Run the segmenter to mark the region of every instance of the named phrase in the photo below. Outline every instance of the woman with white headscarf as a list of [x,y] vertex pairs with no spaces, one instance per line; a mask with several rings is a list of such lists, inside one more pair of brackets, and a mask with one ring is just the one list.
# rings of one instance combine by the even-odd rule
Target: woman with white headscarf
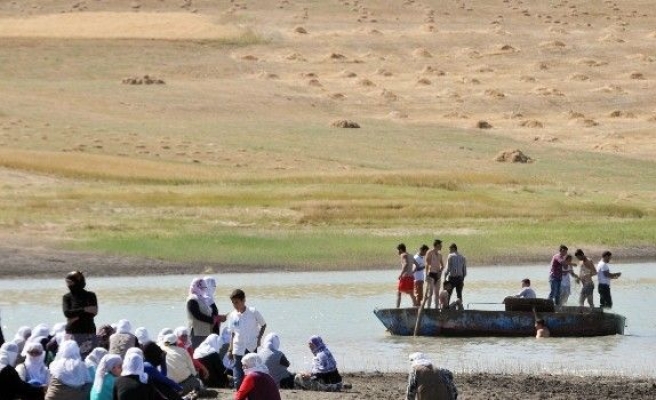
[[186,306],[192,347],[197,347],[207,336],[213,332],[213,326],[219,323],[219,319],[218,315],[214,316],[212,310],[206,298],[207,290],[207,286],[205,280],[201,278],[195,278],[191,282],[187,299]]
[[105,354],[99,362],[95,373],[94,380],[90,395],[90,400],[113,400],[113,391],[116,378],[120,376],[122,371],[122,360],[120,356],[115,354]]
[[195,346],[193,346],[189,338],[189,330],[183,326],[175,328],[174,333],[178,337],[177,344],[178,346],[186,350],[189,355],[192,359],[193,364],[195,369],[202,379],[205,379],[209,373],[204,365],[193,357]]
[[43,389],[40,387],[33,386],[22,380],[19,376],[14,366],[18,353],[18,347],[15,343],[7,342],[0,346],[0,387],[1,393],[0,398],[9,399],[23,398],[28,399],[38,398],[39,394],[43,399]]
[[137,346],[137,338],[131,331],[131,324],[127,319],[122,319],[118,321],[116,328],[116,332],[109,337],[109,353],[117,354],[124,358],[128,349]]
[[193,352],[193,359],[197,362],[201,363],[206,369],[208,373],[202,380],[205,386],[223,388],[228,386],[228,381],[226,373],[226,369],[223,363],[220,353],[224,343],[221,337],[213,333],[208,336]]
[[137,342],[138,347],[143,348],[147,343],[151,341],[148,330],[144,327],[138,327],[135,331],[134,335],[136,336]]
[[187,351],[176,344],[178,340],[175,334],[170,334],[163,339],[161,344],[161,348],[166,354],[166,360],[167,376],[183,388],[182,395],[185,395],[193,390],[199,390],[202,385],[200,381],[197,377],[197,373],[193,363],[192,358]]
[[152,386],[148,382],[148,376],[144,371],[144,361],[139,352],[131,351],[126,356],[123,362],[121,376],[114,382],[113,400],[151,400],[155,398],[155,392]]
[[207,276],[203,278],[206,285],[206,291],[204,297],[205,301],[210,307],[212,311],[212,317],[218,317],[218,322],[214,322],[212,326],[212,333],[220,334],[221,330],[221,322],[225,322],[227,316],[219,314],[218,306],[216,305],[215,298],[215,294],[217,286],[215,278],[211,276]]
[[44,400],[87,400],[91,386],[92,379],[84,362],[81,358],[79,346],[75,340],[64,340],[61,344],[58,352],[54,360],[50,365],[51,381]]
[[406,391],[406,398],[413,400],[427,400],[438,399],[453,400],[457,399],[458,392],[454,382],[452,373],[445,369],[434,367],[432,361],[426,357],[425,353],[416,352],[409,355],[409,359],[411,363],[411,369],[408,378],[408,383]]
[[89,371],[90,377],[95,377],[96,371],[99,364],[101,360],[108,352],[107,350],[101,347],[95,347],[91,352],[85,359],[84,361]]
[[[50,373],[45,364],[45,352],[42,345],[37,341],[35,341],[26,343],[23,353],[25,359],[24,363],[20,364],[16,367],[16,370],[21,379],[33,386],[41,387],[42,389],[47,387],[50,381]],[[42,392],[39,397],[42,399],[45,392]]]
[[294,374],[288,371],[290,364],[284,353],[279,350],[280,342],[279,336],[275,333],[269,333],[263,340],[262,346],[258,349],[257,354],[261,357],[263,362],[267,367],[271,376],[279,387],[291,389],[294,388]]
[[280,393],[277,384],[269,374],[267,369],[259,355],[255,353],[249,353],[244,356],[242,360],[242,364],[245,376],[238,390],[234,396],[234,400],[243,400],[247,399],[260,400],[281,400]]

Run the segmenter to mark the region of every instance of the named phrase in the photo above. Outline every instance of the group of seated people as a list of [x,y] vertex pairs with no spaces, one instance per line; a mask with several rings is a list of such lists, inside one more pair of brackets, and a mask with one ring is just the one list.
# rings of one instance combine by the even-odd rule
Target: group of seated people
[[[0,399],[49,400],[187,400],[196,398],[205,387],[222,388],[232,387],[231,371],[232,362],[227,355],[231,332],[224,328],[221,335],[209,334],[196,349],[191,346],[188,328],[163,329],[155,340],[151,340],[145,327],[132,331],[129,321],[121,320],[113,326],[105,325],[98,330],[97,345],[88,355],[80,353],[80,348],[58,325],[49,330],[43,324],[33,328],[21,327],[13,340],[3,344],[0,349]],[[246,376],[235,396],[237,400],[245,399],[256,391],[263,391],[261,385],[279,388],[296,388],[310,390],[337,391],[342,389],[342,381],[334,358],[320,336],[312,336],[307,344],[314,355],[312,370],[307,373],[294,374],[288,370],[290,363],[280,349],[280,339],[276,333],[269,333],[256,353],[247,354],[242,361]],[[279,391],[264,390],[267,400],[280,400]]]

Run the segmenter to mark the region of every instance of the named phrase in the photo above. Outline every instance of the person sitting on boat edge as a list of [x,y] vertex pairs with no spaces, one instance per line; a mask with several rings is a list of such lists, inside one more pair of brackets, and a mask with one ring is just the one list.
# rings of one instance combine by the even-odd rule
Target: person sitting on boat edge
[[521,281],[522,283],[522,289],[517,295],[513,296],[517,298],[522,298],[535,299],[536,295],[535,291],[531,288],[531,283],[530,279],[526,278]]
[[411,369],[409,373],[406,391],[406,400],[431,400],[436,399],[453,400],[457,400],[458,396],[458,391],[453,378],[453,374],[449,370],[435,367],[430,359],[428,359],[423,353],[417,352],[409,355],[409,359],[411,363]]
[[536,338],[546,338],[550,337],[550,332],[547,326],[546,325],[545,320],[541,318],[537,318],[535,323],[536,333]]
[[439,294],[438,300],[439,300],[438,308],[441,310],[464,310],[461,299],[457,298],[454,302],[449,303],[449,294],[453,289],[453,284],[449,281],[445,281],[443,284],[443,290]]

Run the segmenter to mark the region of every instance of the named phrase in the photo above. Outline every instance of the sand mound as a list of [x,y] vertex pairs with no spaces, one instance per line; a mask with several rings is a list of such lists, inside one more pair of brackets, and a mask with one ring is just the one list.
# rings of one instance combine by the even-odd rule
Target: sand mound
[[323,86],[318,79],[310,79],[308,82],[309,87],[310,86],[317,87],[323,87]]
[[336,100],[342,100],[346,98],[346,97],[344,94],[340,93],[332,93],[327,96],[330,98]]
[[391,71],[381,68],[382,69],[377,69],[375,72],[375,74],[387,77],[393,76],[393,74]]
[[553,49],[561,49],[566,47],[567,46],[564,42],[556,40],[552,41],[548,41],[542,42],[538,46],[542,48]]
[[127,12],[92,12],[51,14],[25,18],[0,18],[0,37],[32,37],[89,39],[96,38],[125,39],[129,38],[148,39],[208,39],[237,38],[246,32],[246,29],[231,25],[219,25],[214,18],[185,12],[157,13],[140,12],[139,13]]
[[506,96],[504,93],[497,89],[486,89],[484,93],[486,96],[495,98],[500,99],[505,98]]
[[245,55],[241,57],[242,60],[247,61],[258,61],[259,59],[258,57],[251,55]]
[[541,141],[551,143],[557,142],[559,140],[557,137],[549,136],[535,136],[533,140],[536,141]]
[[609,115],[609,117],[614,118],[634,118],[636,117],[634,113],[626,111],[618,110],[613,110]]
[[409,116],[405,113],[398,111],[393,111],[389,113],[388,116],[393,119],[407,119],[408,117]]
[[416,84],[419,85],[424,86],[431,85],[432,83],[429,79],[425,78],[421,78],[417,80]]
[[585,118],[585,115],[583,113],[577,112],[571,110],[567,112],[567,116],[570,120],[571,119]]
[[585,81],[589,80],[589,77],[587,75],[583,74],[576,73],[569,76],[569,80],[578,81]]
[[303,62],[307,61],[303,55],[299,53],[293,52],[295,53],[291,53],[286,56],[285,57],[286,60],[292,61],[296,61]]
[[437,69],[432,66],[428,65],[423,68],[420,73],[423,74],[430,74],[440,76],[444,76],[445,74],[445,72],[441,70]]
[[564,96],[564,94],[559,90],[555,88],[547,87],[539,87],[534,89],[534,92],[539,95],[544,96]]
[[136,85],[151,85],[155,84],[157,85],[161,85],[165,84],[164,80],[151,77],[149,75],[145,75],[142,77],[131,77],[123,79],[122,82],[123,84]]
[[359,124],[353,121],[347,120],[336,120],[331,123],[332,128],[333,127],[340,128],[360,128]]
[[368,79],[364,78],[359,80],[358,80],[357,84],[360,86],[367,87],[374,87],[376,86],[375,83]]
[[346,78],[352,78],[357,77],[357,74],[351,71],[347,71],[345,70],[340,72],[340,76]]
[[570,125],[576,125],[584,127],[594,127],[599,125],[599,123],[593,119],[589,118],[577,118],[572,120],[569,124]]
[[393,92],[386,89],[383,89],[380,95],[380,96],[389,101],[394,101],[398,100],[398,96],[394,93]]
[[608,85],[603,87],[594,90],[594,91],[599,92],[615,94],[623,94],[627,92],[621,87],[617,85]]
[[536,120],[530,119],[532,120],[527,120],[520,122],[520,126],[522,127],[533,128],[543,128],[543,123],[537,120]]
[[306,29],[304,27],[300,26],[299,26],[294,29],[295,34],[296,33],[301,34],[306,34],[308,33]]
[[304,73],[300,73],[301,77],[306,78],[316,78],[319,76],[316,73],[312,72],[306,72]]
[[503,44],[505,45],[501,45],[499,48],[500,51],[509,52],[516,52],[517,50],[516,48],[508,44]]
[[468,114],[457,111],[452,111],[454,112],[450,112],[443,115],[444,118],[453,119],[468,119],[470,118]]
[[584,65],[591,67],[597,67],[604,66],[608,64],[608,62],[596,60],[594,59],[589,59],[585,58],[587,59],[580,59],[576,62],[579,64]]
[[347,59],[347,57],[339,53],[332,53],[328,55],[327,59],[337,61],[342,61]]
[[274,73],[270,73],[265,71],[258,72],[256,76],[261,79],[266,79],[270,80],[279,79],[279,77],[278,75]]
[[524,154],[521,150],[517,149],[512,150],[508,150],[502,151],[496,156],[494,160],[498,162],[524,163],[529,163],[533,162],[533,159]]
[[476,128],[481,129],[491,129],[492,127],[492,125],[486,121],[484,120],[479,120],[476,124]]
[[523,75],[521,76],[520,76],[519,80],[523,82],[536,82],[536,78],[532,76]]
[[418,58],[428,58],[432,57],[432,55],[429,51],[424,48],[416,48],[412,53],[413,57]]
[[630,79],[637,80],[644,80],[645,78],[643,73],[637,72],[633,72],[629,74]]

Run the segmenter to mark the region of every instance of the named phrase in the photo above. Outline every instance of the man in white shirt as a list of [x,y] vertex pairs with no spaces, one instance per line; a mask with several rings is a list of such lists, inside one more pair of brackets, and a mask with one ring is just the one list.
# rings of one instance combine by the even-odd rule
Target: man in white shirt
[[613,254],[609,251],[605,251],[602,255],[602,260],[597,264],[598,287],[598,291],[600,295],[600,306],[603,308],[612,308],[612,300],[610,288],[610,283],[611,279],[616,279],[620,277],[622,273],[611,273],[608,264]]
[[417,304],[421,305],[422,303],[424,292],[425,271],[426,267],[425,258],[427,252],[430,248],[424,243],[420,248],[418,253],[414,255],[415,263],[413,270],[414,280],[414,292]]
[[238,391],[244,377],[244,373],[241,360],[247,353],[255,353],[261,342],[262,337],[266,328],[266,323],[261,314],[255,308],[246,306],[245,301],[245,293],[240,289],[235,289],[230,296],[234,309],[227,317],[228,325],[232,333],[228,353],[229,359],[234,360],[233,377],[234,375],[234,388]]
[[530,279],[526,278],[522,280],[522,290],[514,297],[521,298],[532,298],[532,299],[536,298],[536,294],[534,290],[531,288],[531,284]]

